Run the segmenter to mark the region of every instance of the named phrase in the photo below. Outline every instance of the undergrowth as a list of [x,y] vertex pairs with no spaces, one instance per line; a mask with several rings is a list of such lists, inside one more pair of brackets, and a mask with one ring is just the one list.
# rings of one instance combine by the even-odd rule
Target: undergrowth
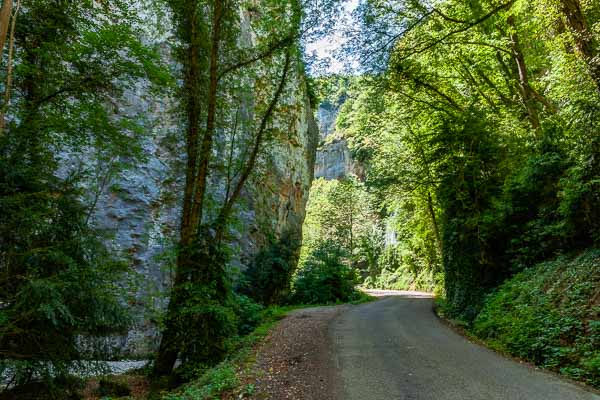
[[539,264],[518,274],[507,281],[486,298],[484,307],[470,327],[470,331],[494,349],[511,354],[540,366],[559,372],[571,378],[579,380],[600,388],[600,250],[590,250],[578,256],[563,256],[551,261]]
[[226,393],[235,392],[240,397],[253,391],[253,385],[243,385],[240,375],[250,367],[254,359],[254,354],[253,350],[260,341],[265,338],[275,323],[283,318],[291,311],[301,307],[295,306],[286,307],[272,306],[263,310],[260,317],[262,321],[250,334],[232,339],[230,345],[230,353],[226,359],[214,367],[196,371],[197,378],[173,392],[163,394],[160,398],[164,400],[203,400],[220,399]]

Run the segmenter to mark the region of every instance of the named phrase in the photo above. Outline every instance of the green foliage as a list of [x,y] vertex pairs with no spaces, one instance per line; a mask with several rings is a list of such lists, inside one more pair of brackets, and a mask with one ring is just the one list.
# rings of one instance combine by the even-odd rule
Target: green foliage
[[563,223],[567,235],[573,239],[577,246],[584,246],[592,244],[598,246],[600,242],[600,159],[600,138],[596,136],[588,141],[584,150],[578,155],[574,164],[566,172],[560,180],[558,197],[560,201],[558,212]]
[[34,380],[28,383],[3,392],[0,397],[9,400],[17,399],[22,400],[78,400],[82,398],[81,393],[85,386],[85,382],[80,378],[69,375],[58,377],[50,382],[46,382],[38,380]]
[[303,241],[300,258],[301,264],[316,249],[328,242],[335,242],[347,253],[350,267],[357,271],[362,279],[374,273],[377,268],[377,261],[383,248],[383,234],[380,224],[379,217],[375,211],[374,200],[366,190],[363,184],[355,177],[350,177],[343,180],[328,181],[323,179],[318,179],[313,182],[307,207],[307,214],[303,227]]
[[357,281],[355,273],[347,264],[348,253],[336,243],[328,242],[321,242],[303,261],[293,281],[293,287],[290,300],[294,304],[324,304],[342,302],[347,302],[358,299],[359,294],[355,288]]
[[[124,308],[124,273],[128,271],[122,259],[108,252],[103,243],[107,238],[93,227],[94,201],[88,193],[101,185],[94,173],[94,168],[112,167],[109,161],[121,158],[128,161],[114,164],[122,167],[139,159],[139,135],[142,123],[112,109],[107,104],[126,103],[124,92],[143,80],[149,85],[166,83],[165,75],[160,67],[157,54],[139,41],[139,32],[135,30],[137,21],[125,1],[110,2],[109,8],[97,7],[90,1],[49,3],[35,0],[20,8],[15,30],[13,84],[11,103],[2,105],[2,117],[6,122],[0,136],[0,318],[0,375],[18,389],[40,385],[49,398],[69,392],[62,389],[70,372],[103,369],[99,363],[85,363],[103,357],[99,349],[83,350],[80,338],[124,332],[129,326],[130,319]],[[2,81],[6,78],[3,68]]]
[[391,91],[384,91],[381,86],[386,83],[367,75],[352,80],[347,89],[346,99],[337,118],[337,128],[343,132],[349,143],[352,154],[366,169],[365,186],[380,211],[381,225],[386,227],[386,247],[392,247],[397,256],[393,266],[381,262],[371,268],[387,276],[379,278],[376,273],[369,276],[367,286],[405,289],[409,287],[416,288],[416,282],[423,289],[434,286],[433,280],[428,281],[426,277],[432,277],[441,270],[440,244],[436,232],[439,228],[439,205],[435,196],[438,183],[435,174],[434,153],[437,148],[429,131],[436,127],[419,120],[422,126],[409,123],[417,117],[410,116],[402,99]]
[[329,181],[320,178],[313,182],[307,207],[307,214],[303,227],[303,240],[298,271],[294,277],[290,302],[300,304],[324,304],[359,300],[360,294],[353,286],[366,280],[370,281],[379,274],[381,254],[384,250],[384,239],[379,216],[375,211],[375,200],[356,177],[352,176],[345,179]]
[[263,315],[264,307],[260,304],[256,303],[250,298],[244,295],[235,294],[234,303],[234,311],[237,316],[238,324],[237,331],[239,335],[246,335],[253,331],[263,320]]
[[494,347],[535,363],[596,386],[600,386],[600,371],[599,367],[600,351],[600,321],[598,317],[600,310],[597,297],[600,284],[600,250],[590,250],[576,257],[560,257],[555,260],[539,264],[520,273],[500,286],[497,291],[489,295],[481,312],[475,320],[473,326],[473,332],[490,343]]
[[108,379],[100,379],[98,383],[99,385],[96,391],[96,394],[101,397],[113,396],[117,397],[130,396],[131,392],[130,388],[126,384],[112,380]]
[[444,246],[443,262],[445,273],[445,284],[446,298],[453,308],[451,314],[460,314],[469,321],[477,315],[484,290],[493,286],[498,280],[493,259],[488,259],[487,248],[479,233],[481,226],[485,223],[484,212],[490,206],[499,186],[498,162],[499,148],[493,137],[484,126],[485,116],[474,114],[466,119],[463,124],[444,126],[444,135],[439,138],[445,141],[444,145],[461,148],[463,150],[450,155],[445,161],[445,168],[460,168],[445,175],[440,187],[438,195],[442,210],[442,238]]
[[288,297],[291,279],[298,260],[298,241],[293,239],[290,235],[283,235],[283,237],[277,241],[273,241],[264,249],[257,254],[245,273],[244,280],[242,284],[241,291],[247,294],[254,299],[264,305],[279,304]]
[[211,368],[192,384],[188,385],[181,390],[175,393],[168,394],[162,397],[165,400],[214,400],[219,399],[222,393],[235,388],[240,384],[235,370],[232,365],[227,362],[214,368]]
[[370,289],[397,290],[414,290],[430,292],[439,292],[443,286],[443,275],[441,272],[435,273],[430,269],[425,266],[416,264],[420,258],[410,252],[405,252],[401,246],[391,246],[386,248],[384,252],[378,260],[379,267],[376,273],[366,278],[362,286]]
[[566,163],[568,159],[559,149],[543,149],[543,153],[531,155],[523,167],[515,171],[514,175],[508,177],[504,187],[503,207],[507,209],[501,221],[505,225],[504,229],[509,230],[511,239],[507,250],[517,269],[530,265],[551,255],[553,251],[560,247],[564,228],[558,217],[557,206],[558,200],[557,196],[558,188],[557,183],[565,172],[567,167]]
[[232,337],[229,344],[230,351],[226,359],[215,366],[200,368],[196,371],[196,375],[191,381],[175,391],[165,394],[161,398],[165,400],[180,400],[217,399],[222,398],[225,393],[234,393],[242,397],[253,393],[255,389],[253,384],[242,385],[243,381],[240,377],[240,373],[246,373],[246,367],[254,361],[254,347],[266,337],[275,323],[285,317],[287,313],[300,307],[298,306],[285,307],[277,306],[270,306],[260,312],[259,324],[249,335]]
[[168,325],[176,339],[176,345],[181,353],[182,364],[178,369],[178,375],[186,380],[197,374],[197,370],[208,365],[216,365],[228,352],[228,338],[237,334],[238,321],[235,312],[236,304],[231,290],[229,278],[225,271],[227,258],[224,247],[212,240],[208,228],[206,233],[197,240],[192,247],[187,249],[185,268],[181,272],[190,279],[179,284],[172,294],[169,312],[166,317]]
[[[365,165],[367,189],[377,197],[396,235],[400,261],[397,268],[380,268],[382,276],[369,278],[368,285],[405,287],[417,276],[436,278],[442,270],[450,315],[470,321],[478,316],[485,294],[516,273],[559,252],[598,245],[598,187],[599,75],[591,60],[599,54],[597,28],[598,8],[590,2],[515,1],[502,4],[486,1],[461,2],[446,0],[438,2],[412,1],[391,8],[386,1],[371,1],[360,4],[345,50],[351,57],[359,59],[364,74],[345,85],[346,99],[336,123],[348,139],[353,155]],[[582,32],[570,22],[579,11],[590,31]],[[578,6],[567,11],[567,4]]]

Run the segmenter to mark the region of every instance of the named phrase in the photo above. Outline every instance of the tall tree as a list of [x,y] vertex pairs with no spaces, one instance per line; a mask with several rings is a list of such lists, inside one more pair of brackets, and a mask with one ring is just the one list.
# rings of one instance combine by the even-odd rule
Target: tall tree
[[[170,2],[176,20],[178,33],[184,47],[179,50],[185,73],[183,80],[182,94],[186,104],[186,145],[187,163],[177,265],[159,351],[154,370],[155,375],[170,374],[178,357],[189,363],[211,363],[223,356],[224,342],[229,334],[227,320],[230,292],[222,243],[226,238],[230,218],[248,180],[256,168],[256,164],[264,149],[264,143],[272,128],[274,115],[287,85],[295,58],[295,41],[298,37],[300,10],[298,3],[282,4],[273,1],[264,3],[267,12],[251,17],[249,22],[266,26],[271,23],[274,15],[286,21],[277,29],[270,31],[256,43],[240,48],[240,35],[251,35],[242,31],[239,16],[242,5],[230,0],[209,1],[174,1]],[[267,87],[274,87],[272,94],[253,100],[258,105],[266,104],[265,109],[255,113],[259,118],[254,131],[246,132],[250,141],[237,143],[249,145],[249,151],[244,159],[231,161],[240,164],[237,181],[228,183],[230,188],[217,211],[210,214],[206,213],[207,181],[214,172],[211,167],[217,132],[218,117],[233,112],[227,106],[228,96],[236,97],[235,86],[231,85],[232,76],[242,71],[252,71],[266,81]],[[191,329],[202,333],[190,338]],[[203,19],[207,8],[211,11],[207,20]],[[247,121],[246,126],[254,126],[254,121]],[[242,58],[236,58],[230,54],[240,54]]]
[[566,17],[567,25],[572,33],[577,49],[588,65],[591,76],[600,92],[600,64],[598,43],[589,27],[588,22],[584,14],[579,0],[560,0],[562,11]]

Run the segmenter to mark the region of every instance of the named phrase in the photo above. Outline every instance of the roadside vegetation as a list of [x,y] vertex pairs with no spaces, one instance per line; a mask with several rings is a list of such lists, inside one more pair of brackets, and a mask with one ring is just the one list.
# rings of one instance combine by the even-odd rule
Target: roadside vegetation
[[504,283],[487,297],[483,308],[473,323],[471,331],[493,348],[510,354],[600,388],[600,250],[590,250],[576,256],[562,256],[550,261],[541,263],[518,274]]
[[249,334],[232,339],[225,359],[215,366],[202,368],[194,372],[192,381],[173,391],[163,391],[162,395],[160,389],[152,396],[165,400],[202,400],[232,398],[244,398],[244,396],[253,394],[254,387],[252,383],[252,368],[257,347],[268,334],[273,325],[291,311],[301,306],[290,306],[286,307],[272,306],[266,309],[255,310],[250,319],[258,323]]
[[123,399],[206,400],[212,399],[237,398],[246,394],[252,394],[253,386],[245,382],[252,378],[252,366],[257,347],[268,334],[273,325],[291,311],[302,306],[273,306],[265,308],[252,303],[247,299],[240,299],[240,304],[246,303],[242,318],[239,319],[239,333],[228,340],[227,345],[227,357],[217,365],[211,366],[200,366],[196,371],[191,371],[186,383],[174,389],[175,382],[156,381],[151,379],[147,368],[116,376],[106,376],[97,380],[93,379],[87,382],[87,388],[82,390],[86,383],[79,383],[79,391],[84,393],[84,398]]

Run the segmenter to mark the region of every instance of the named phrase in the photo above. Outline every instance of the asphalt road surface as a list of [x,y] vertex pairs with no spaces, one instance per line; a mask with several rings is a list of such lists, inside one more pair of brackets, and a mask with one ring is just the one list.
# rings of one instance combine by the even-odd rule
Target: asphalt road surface
[[600,396],[555,376],[505,358],[481,346],[472,343],[443,324],[432,312],[432,299],[425,294],[405,292],[400,295],[355,307],[337,317],[330,325],[329,331],[333,344],[333,360],[337,384],[333,395],[339,400],[591,400],[600,400]]

